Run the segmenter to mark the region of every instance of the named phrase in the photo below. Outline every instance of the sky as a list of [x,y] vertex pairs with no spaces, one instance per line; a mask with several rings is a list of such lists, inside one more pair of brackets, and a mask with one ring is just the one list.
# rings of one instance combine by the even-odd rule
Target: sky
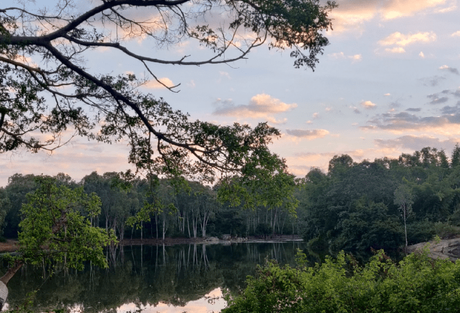
[[[330,43],[325,49],[315,70],[295,69],[288,51],[278,51],[262,46],[252,51],[247,58],[228,65],[208,65],[189,67],[154,65],[155,75],[168,85],[179,84],[178,93],[172,93],[157,83],[150,82],[142,89],[164,99],[173,107],[189,113],[192,118],[226,125],[238,122],[253,126],[265,121],[281,130],[282,136],[271,145],[271,150],[286,159],[290,172],[302,178],[313,166],[326,170],[329,160],[335,155],[348,154],[357,162],[384,157],[396,158],[402,153],[411,153],[427,146],[445,150],[448,156],[460,138],[460,13],[458,0],[338,0],[339,7],[332,12],[333,30],[326,33]],[[131,168],[127,161],[127,147],[125,142],[109,145],[89,141],[84,138],[73,138],[70,143],[52,153],[19,151],[0,155],[0,186],[5,186],[10,176],[16,173],[55,175],[60,172],[68,174],[77,181],[92,172],[122,171]],[[118,53],[98,48],[87,57],[87,65],[93,72],[132,73],[141,76],[146,72],[140,64]],[[130,41],[130,46],[137,51],[149,55],[171,58],[190,55],[192,60],[209,55],[207,51],[190,41],[162,48],[147,38],[137,38]],[[91,0],[79,0],[81,9],[88,8]],[[136,14],[145,15],[149,13],[144,11]]]

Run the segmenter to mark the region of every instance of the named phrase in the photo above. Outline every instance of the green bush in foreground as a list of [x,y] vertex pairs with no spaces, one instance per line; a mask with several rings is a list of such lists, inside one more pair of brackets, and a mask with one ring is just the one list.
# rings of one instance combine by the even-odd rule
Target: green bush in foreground
[[460,260],[454,263],[447,260],[434,260],[428,257],[428,247],[422,253],[409,255],[397,264],[387,257],[381,249],[365,266],[358,266],[354,260],[341,252],[335,261],[329,258],[322,264],[307,268],[304,254],[298,253],[298,267],[281,266],[271,261],[264,266],[259,267],[256,277],[248,277],[248,285],[242,294],[232,299],[228,297],[228,307],[221,312],[227,313],[246,312],[307,312],[311,313],[380,312],[460,312]]

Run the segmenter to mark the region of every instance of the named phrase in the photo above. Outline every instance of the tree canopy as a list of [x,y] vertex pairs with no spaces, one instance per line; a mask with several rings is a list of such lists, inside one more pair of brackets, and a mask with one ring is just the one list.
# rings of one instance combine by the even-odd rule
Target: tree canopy
[[[246,125],[221,126],[199,120],[191,121],[186,113],[174,110],[166,101],[138,89],[150,78],[174,92],[177,86],[165,86],[157,77],[153,69],[156,64],[190,66],[230,63],[246,58],[251,50],[266,43],[270,49],[290,49],[296,67],[314,68],[328,41],[322,32],[331,28],[331,20],[327,15],[336,5],[333,1],[321,5],[319,0],[281,0],[277,1],[257,0],[196,1],[184,0],[111,0],[95,1],[80,5],[74,0],[59,0],[52,6],[35,6],[27,0],[12,5],[0,4],[0,152],[13,151],[21,147],[32,151],[45,150],[52,151],[66,142],[62,132],[72,130],[74,134],[107,143],[123,139],[128,141],[131,148],[128,160],[139,169],[146,169],[158,175],[186,176],[212,182],[221,174],[225,177],[241,175],[251,180],[256,176],[268,173],[274,175],[286,172],[285,161],[269,151],[267,145],[281,133],[264,122],[253,128]],[[201,60],[187,54],[178,59],[162,59],[149,55],[140,55],[130,43],[130,39],[148,37],[160,48],[193,39],[209,49],[211,56]],[[91,52],[99,48],[116,50],[126,58],[140,62],[148,74],[149,78],[139,78],[132,74],[99,73],[86,65],[85,59],[91,58]],[[215,27],[209,22],[214,14],[219,14],[221,26]]]

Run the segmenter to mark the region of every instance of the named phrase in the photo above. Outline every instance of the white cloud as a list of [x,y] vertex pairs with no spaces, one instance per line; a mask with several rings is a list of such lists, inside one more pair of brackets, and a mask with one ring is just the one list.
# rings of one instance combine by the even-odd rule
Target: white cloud
[[460,75],[458,74],[460,74],[457,68],[453,68],[448,66],[449,65],[442,65],[442,66],[438,68],[441,70],[446,70],[454,74]]
[[460,31],[457,31],[453,33],[450,35],[453,37],[460,37]]
[[353,62],[361,61],[362,60],[362,56],[361,54],[349,55],[345,55],[345,53],[343,52],[338,52],[336,53],[328,54],[328,56],[334,59],[349,59],[353,60]]
[[376,107],[376,104],[368,100],[366,101],[362,101],[361,104],[363,107],[367,109],[374,108]]
[[406,52],[404,48],[400,47],[396,47],[392,48],[386,48],[385,51],[391,53],[404,53]]
[[345,54],[343,52],[340,52],[336,53],[328,54],[328,56],[332,57],[330,58],[340,59],[345,58]]
[[421,51],[419,54],[419,55],[421,58],[425,58],[425,56],[423,52]]
[[336,0],[339,6],[331,12],[330,16],[333,18],[334,26],[334,31],[330,33],[333,35],[345,31],[361,31],[364,29],[363,25],[371,20],[376,19],[384,21],[413,15],[419,13],[443,13],[448,12],[456,8],[455,2],[444,0],[388,0],[384,1],[380,0]]
[[223,71],[219,71],[220,76],[227,77],[225,78],[231,79],[231,78],[228,72]]
[[393,0],[386,3],[383,8],[383,17],[386,19],[392,19],[401,17],[410,16],[417,12],[442,5],[446,3],[446,0],[419,0],[415,1],[407,0]]
[[161,84],[163,84],[168,87],[173,87],[174,85],[174,84],[169,78],[165,77],[159,79],[160,83],[159,82],[155,80],[151,80],[144,85],[144,87],[152,89],[159,89],[166,88]]
[[391,96],[391,94],[389,93],[385,93],[384,96]]
[[402,47],[418,42],[423,42],[425,43],[435,41],[437,37],[434,32],[421,32],[414,34],[408,34],[406,35],[399,32],[394,32],[384,39],[379,41],[378,43],[383,46],[397,45]]
[[286,119],[280,120],[276,120],[273,115],[289,111],[297,107],[296,103],[289,104],[285,103],[278,99],[266,94],[258,94],[253,96],[247,105],[235,105],[232,99],[225,100],[217,99],[216,103],[217,107],[213,114],[217,115],[241,117],[244,118],[262,118],[277,124],[286,122]]
[[362,55],[360,54],[356,54],[352,56],[350,56],[348,57],[354,60],[354,61],[358,61],[362,60]]

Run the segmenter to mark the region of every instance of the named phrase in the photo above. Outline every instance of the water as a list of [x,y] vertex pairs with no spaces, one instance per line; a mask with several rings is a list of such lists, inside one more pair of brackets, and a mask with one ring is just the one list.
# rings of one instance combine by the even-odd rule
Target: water
[[226,304],[222,293],[236,294],[244,289],[247,275],[254,275],[258,264],[263,264],[266,259],[275,259],[282,264],[294,264],[297,249],[304,249],[306,244],[299,242],[287,242],[283,243],[244,243],[228,245],[215,244],[211,245],[196,244],[169,246],[128,246],[120,248],[113,254],[107,254],[112,263],[109,269],[100,269],[88,265],[83,272],[61,271],[50,277],[42,269],[29,266],[21,270],[10,282],[8,303],[10,308],[25,303],[28,293],[38,290],[34,297],[33,311],[43,311],[62,308],[76,312],[143,312],[147,313],[160,312],[219,312]]

